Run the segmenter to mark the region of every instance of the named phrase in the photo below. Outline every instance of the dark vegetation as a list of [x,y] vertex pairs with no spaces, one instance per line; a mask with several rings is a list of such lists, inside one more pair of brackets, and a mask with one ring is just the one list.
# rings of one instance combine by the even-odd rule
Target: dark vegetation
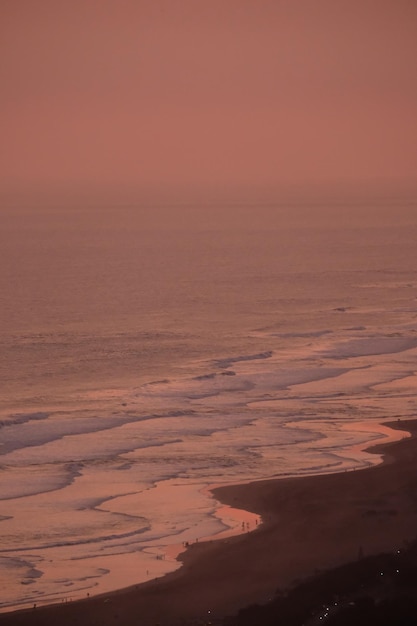
[[406,549],[387,554],[364,558],[331,571],[320,573],[284,594],[277,591],[275,599],[265,605],[253,605],[241,610],[236,616],[227,618],[221,622],[222,626],[317,626],[321,625],[334,626],[417,626],[417,541]]

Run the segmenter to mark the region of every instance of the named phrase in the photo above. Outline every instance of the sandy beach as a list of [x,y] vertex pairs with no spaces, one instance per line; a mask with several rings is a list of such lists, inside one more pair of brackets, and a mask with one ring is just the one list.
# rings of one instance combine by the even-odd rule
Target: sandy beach
[[264,481],[215,489],[215,497],[228,504],[260,514],[264,522],[253,532],[222,540],[198,543],[191,546],[181,556],[183,567],[174,573],[148,583],[103,596],[0,615],[0,625],[98,624],[149,625],[172,625],[200,619],[208,621],[236,613],[240,608],[255,603],[263,603],[316,573],[384,551],[395,551],[415,539],[417,524],[416,480],[417,450],[417,421],[395,422],[391,426],[409,431],[412,436],[398,442],[377,446],[373,451],[384,454],[384,463],[364,470],[318,476]]

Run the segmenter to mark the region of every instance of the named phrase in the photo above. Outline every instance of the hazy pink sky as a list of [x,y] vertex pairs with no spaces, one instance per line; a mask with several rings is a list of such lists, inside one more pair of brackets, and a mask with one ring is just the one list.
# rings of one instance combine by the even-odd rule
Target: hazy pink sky
[[417,167],[417,2],[409,0],[2,0],[0,7],[1,144],[0,182],[3,189],[138,188],[178,185],[185,188],[227,186],[288,186],[329,183],[416,184]]

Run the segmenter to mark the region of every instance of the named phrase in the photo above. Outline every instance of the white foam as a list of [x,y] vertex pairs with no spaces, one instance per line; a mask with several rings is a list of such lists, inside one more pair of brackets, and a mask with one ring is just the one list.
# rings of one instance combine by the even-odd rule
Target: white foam
[[[61,600],[67,596],[80,597],[149,579],[179,566],[172,556],[187,543],[242,530],[238,512],[215,513],[219,506],[202,490],[204,486],[295,475],[316,474],[362,468],[381,460],[364,451],[368,441],[378,441],[387,432],[375,431],[373,424],[400,411],[403,418],[413,413],[413,406],[404,402],[411,392],[413,379],[410,363],[415,356],[412,328],[390,329],[385,338],[380,334],[362,341],[357,325],[335,332],[314,332],[276,338],[280,349],[191,363],[188,373],[139,385],[124,392],[88,393],[63,411],[54,411],[32,418],[25,413],[6,422],[0,481],[0,497],[5,498],[0,527],[5,555],[18,566],[7,565],[12,580],[4,607]],[[43,574],[21,585],[23,573],[34,570]],[[353,359],[335,367],[335,355]],[[367,418],[367,428],[357,425]],[[394,330],[403,336],[389,336]]]

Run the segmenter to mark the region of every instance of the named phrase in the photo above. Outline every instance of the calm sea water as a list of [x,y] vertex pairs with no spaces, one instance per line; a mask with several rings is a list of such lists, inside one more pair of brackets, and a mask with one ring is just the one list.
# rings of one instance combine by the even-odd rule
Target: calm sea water
[[363,451],[365,444],[388,435],[379,422],[414,416],[417,361],[417,206],[338,206],[321,207],[134,207],[121,209],[77,207],[2,209],[0,237],[0,607],[4,610],[29,604],[65,600],[140,582],[174,568],[175,546],[240,527],[240,519],[220,509],[204,488],[216,484],[359,468],[379,459]]

